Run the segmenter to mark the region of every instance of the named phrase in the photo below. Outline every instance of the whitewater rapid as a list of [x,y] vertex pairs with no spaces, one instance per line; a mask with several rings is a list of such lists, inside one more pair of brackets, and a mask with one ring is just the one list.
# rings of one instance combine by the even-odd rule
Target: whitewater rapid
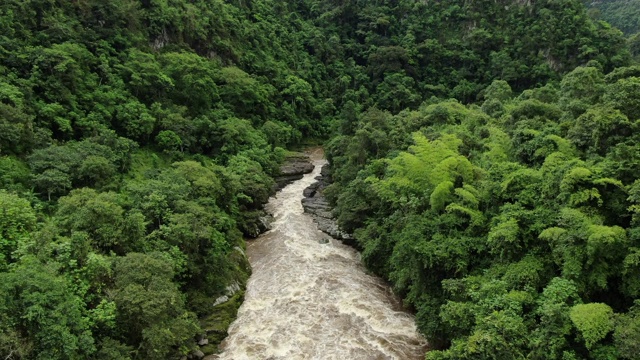
[[247,242],[247,254],[253,270],[247,286],[244,303],[240,307],[236,321],[230,326],[229,335],[221,345],[222,351],[217,358],[230,360],[259,359],[323,359],[350,360],[367,359],[424,359],[427,343],[417,331],[413,316],[402,310],[399,301],[383,281],[368,274],[359,261],[359,254],[353,249],[319,231],[310,216],[304,213],[301,203],[303,190],[315,181],[324,162],[321,149],[310,154],[315,167],[314,171],[283,189],[270,199],[266,209],[275,217],[272,229],[255,240]]

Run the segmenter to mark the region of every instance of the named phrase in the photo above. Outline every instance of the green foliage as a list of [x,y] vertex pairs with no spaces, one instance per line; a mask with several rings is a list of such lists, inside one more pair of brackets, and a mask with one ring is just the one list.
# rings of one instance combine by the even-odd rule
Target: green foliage
[[158,133],[155,140],[158,145],[166,151],[170,152],[175,151],[182,148],[183,143],[181,138],[174,132],[170,130],[163,130]]
[[97,193],[94,189],[85,188],[74,190],[67,196],[60,199],[58,203],[59,207],[56,214],[56,220],[63,235],[70,236],[78,232],[85,232],[92,243],[92,247],[107,254],[111,252],[123,254],[139,247],[136,243],[142,239],[145,231],[145,225],[144,217],[139,212],[133,211],[125,212],[122,206],[126,206],[124,198],[113,192]]
[[[394,115],[370,109],[360,113],[360,127],[332,138],[327,147],[335,182],[326,192],[336,203],[335,212],[340,224],[353,233],[362,251],[363,261],[371,270],[387,278],[408,305],[416,309],[416,323],[433,347],[427,359],[610,359],[635,357],[636,313],[632,305],[640,290],[640,258],[638,248],[639,205],[637,146],[634,84],[637,68],[620,68],[610,73],[594,61],[567,73],[557,86],[551,84],[513,96],[512,83],[497,80],[480,92],[481,107],[448,100],[430,99],[415,110],[404,110]],[[374,140],[363,141],[364,128],[374,123],[381,130],[375,141],[384,144],[384,151],[375,151]]]
[[577,118],[572,126],[569,130],[567,136],[576,148],[586,152],[598,154],[604,156],[611,147],[630,135],[635,128],[635,125],[629,121],[627,117],[618,110],[613,109],[609,107],[598,107],[596,108],[591,108]]
[[608,86],[603,99],[607,104],[619,110],[631,120],[634,121],[640,119],[640,98],[638,95],[638,91],[640,87],[640,78],[636,77],[630,77],[621,79],[613,83]]
[[80,142],[69,142],[62,146],[54,145],[34,151],[29,158],[29,164],[35,175],[33,181],[37,189],[42,190],[47,193],[47,197],[50,201],[53,195],[63,195],[73,187],[90,186],[101,188],[113,181],[117,173],[118,167],[122,170],[126,169],[133,146],[129,145],[128,140],[120,138],[113,138],[108,145],[101,144],[105,139],[97,138],[90,140],[84,140]]
[[506,81],[502,80],[494,80],[484,91],[484,97],[485,101],[490,100],[496,100],[502,102],[509,100],[513,95],[512,90],[510,86]]
[[24,104],[23,95],[19,88],[6,83],[2,83],[0,79],[0,135],[0,153],[5,155],[8,154],[22,154],[31,150],[34,141],[33,126],[33,116],[30,116]]
[[[249,270],[234,248],[242,245],[242,235],[256,235],[261,205],[268,199],[284,148],[309,137],[325,137],[334,129],[341,132],[326,145],[335,183],[326,189],[340,224],[354,233],[366,265],[387,278],[417,313],[418,325],[436,347],[450,347],[433,358],[543,358],[547,346],[553,358],[627,356],[634,347],[625,337],[635,329],[622,319],[613,334],[586,348],[570,336],[576,334],[567,314],[580,297],[587,303],[606,303],[625,319],[631,319],[630,304],[639,291],[637,168],[637,68],[611,69],[630,60],[623,35],[605,23],[591,20],[577,0],[507,3],[503,1],[315,1],[89,1],[7,1],[0,3],[0,208],[5,216],[0,221],[0,348],[21,358],[177,358],[188,353],[199,330],[193,310],[205,316],[206,299],[221,295],[230,283],[245,281]],[[226,311],[214,327],[222,333],[234,311]],[[556,290],[567,295],[548,299]]]
[[81,359],[89,357],[95,350],[94,341],[85,312],[83,299],[76,294],[72,283],[66,277],[56,274],[55,267],[42,265],[32,259],[24,259],[23,263],[8,272],[0,273],[0,300],[2,336],[0,340],[0,348],[3,354],[12,354],[26,358],[59,359]]
[[220,65],[190,52],[169,52],[161,56],[159,60],[164,72],[165,72],[172,83],[168,97],[176,103],[187,107],[195,114],[202,113],[213,108],[215,102],[219,101],[219,95],[218,86],[215,81],[216,73]]
[[14,253],[22,242],[25,242],[30,237],[30,233],[35,230],[36,224],[36,216],[34,211],[28,201],[5,191],[0,189],[0,271],[7,271],[8,265],[18,260]]
[[640,3],[636,0],[612,0],[610,1],[601,1],[597,2],[585,1],[585,5],[589,6],[590,8],[589,14],[595,18],[604,20],[624,32],[627,36],[638,33],[640,30],[640,23],[638,19],[640,15],[640,11],[639,9]]
[[213,311],[204,319],[202,319],[202,326],[206,329],[209,334],[210,341],[214,344],[220,343],[228,335],[227,330],[229,326],[236,316],[239,307],[244,298],[244,292],[237,292],[229,301],[215,306]]
[[[270,100],[275,89],[271,86],[264,84],[241,69],[237,67],[225,67],[220,70],[220,78],[219,82],[221,82],[220,97],[223,102],[230,105],[235,114],[245,118],[265,118],[274,112],[273,105]],[[308,91],[313,91],[309,88]]]
[[295,131],[290,125],[281,122],[268,120],[262,125],[261,130],[265,135],[269,144],[275,147],[283,147],[290,143],[297,141],[300,137],[300,133]]
[[[231,250],[242,245],[242,233],[254,232],[259,209],[270,195],[272,179],[282,158],[282,147],[300,141],[303,134],[324,135],[334,106],[318,82],[324,75],[313,67],[319,64],[300,44],[303,35],[288,31],[297,20],[282,17],[270,1],[250,7],[222,2],[151,1],[120,0],[113,2],[8,2],[0,4],[0,152],[1,192],[6,218],[0,243],[0,275],[23,272],[22,260],[33,255],[48,268],[54,268],[79,300],[78,308],[90,333],[86,339],[92,345],[57,357],[111,359],[180,357],[192,349],[198,329],[194,314],[186,307],[200,306],[199,315],[207,315],[198,299],[219,297],[230,283],[247,281],[246,261]],[[36,334],[1,320],[0,342],[20,358],[48,358],[45,342],[36,339]],[[159,277],[151,288],[136,281],[124,281],[123,273],[142,270],[145,264],[157,270]],[[117,259],[137,253],[141,269],[128,268]],[[293,33],[274,42],[271,33]]]
[[30,188],[31,180],[31,172],[28,166],[22,161],[14,157],[4,156],[0,158],[0,186],[1,188],[20,193],[26,192]]
[[570,313],[571,320],[578,330],[584,339],[587,348],[591,349],[596,343],[605,338],[606,335],[613,330],[613,311],[608,305],[600,303],[591,303],[587,304],[578,304],[571,308]]
[[597,102],[604,92],[604,77],[600,69],[593,67],[579,67],[574,70],[563,77],[560,86],[560,90],[562,95],[560,103],[563,107],[571,112],[573,116],[578,116],[584,112],[590,104]]
[[637,356],[638,352],[640,349],[640,345],[637,341],[638,336],[640,336],[640,310],[638,301],[636,300],[633,306],[627,314],[618,315],[615,321],[614,342],[619,352],[621,358],[626,359],[632,359]]
[[[404,153],[389,162],[387,168],[388,174],[384,180],[373,183],[378,196],[398,207],[408,206],[415,207],[420,205],[420,199],[424,196],[430,196],[431,207],[441,209],[445,206],[445,198],[453,189],[472,182],[474,178],[474,171],[473,167],[466,157],[457,154],[457,148],[461,145],[461,141],[453,136],[447,136],[433,142],[428,141],[423,135],[417,133],[414,137],[415,145],[410,148],[410,153]],[[456,187],[453,182],[459,183]]]
[[200,330],[194,315],[185,310],[183,297],[176,286],[172,281],[173,273],[170,264],[160,258],[149,255],[134,253],[129,253],[127,256],[116,260],[114,270],[116,291],[114,295],[114,301],[118,309],[118,325],[126,335],[126,339],[130,345],[138,345],[137,356],[143,358],[166,358],[171,356],[184,355],[189,349],[190,341]]

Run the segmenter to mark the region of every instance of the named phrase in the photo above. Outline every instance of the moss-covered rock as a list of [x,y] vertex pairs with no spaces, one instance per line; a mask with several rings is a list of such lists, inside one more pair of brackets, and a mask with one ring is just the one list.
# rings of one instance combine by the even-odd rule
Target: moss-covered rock
[[225,293],[216,298],[208,298],[201,308],[206,310],[200,312],[200,324],[209,343],[200,348],[206,355],[218,353],[218,345],[226,338],[229,325],[236,319],[238,309],[243,302],[247,281],[251,273],[251,267],[244,250],[245,244],[243,240],[228,254],[228,258],[233,267],[232,276],[228,280]]
[[237,292],[227,301],[213,307],[211,314],[200,320],[202,329],[206,332],[207,339],[208,339],[210,343],[200,349],[206,354],[217,353],[219,344],[226,338],[229,325],[236,319],[238,309],[244,300],[244,290],[242,290]]

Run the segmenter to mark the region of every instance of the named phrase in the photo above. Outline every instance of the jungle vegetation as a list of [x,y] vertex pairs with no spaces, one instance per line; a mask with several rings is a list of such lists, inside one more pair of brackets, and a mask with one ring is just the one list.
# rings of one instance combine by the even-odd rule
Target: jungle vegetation
[[342,227],[354,233],[368,268],[389,280],[408,306],[416,310],[418,326],[433,346],[428,359],[631,359],[639,353],[640,323],[640,200],[638,126],[640,115],[640,68],[632,66],[628,43],[621,32],[603,21],[594,20],[578,0],[513,1],[317,0],[79,0],[7,0],[0,3],[0,353],[7,359],[177,359],[193,350],[214,299],[235,284],[243,284],[250,271],[239,254],[246,236],[255,235],[260,208],[268,197],[285,148],[307,139],[329,139],[326,147],[335,182],[327,191]]
[[585,5],[588,7],[588,13],[594,18],[605,21],[619,29],[627,36],[631,36],[640,32],[640,2],[636,0],[584,0]]

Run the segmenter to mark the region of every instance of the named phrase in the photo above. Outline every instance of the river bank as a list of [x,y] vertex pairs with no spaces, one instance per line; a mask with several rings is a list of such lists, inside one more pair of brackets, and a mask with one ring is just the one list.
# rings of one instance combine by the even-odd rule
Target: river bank
[[426,348],[426,342],[417,332],[412,315],[403,311],[400,303],[383,281],[368,274],[359,261],[359,254],[352,248],[321,232],[311,216],[305,213],[302,205],[303,191],[317,180],[326,161],[322,159],[322,151],[318,150],[310,154],[314,167],[313,171],[283,189],[271,198],[266,208],[275,218],[272,229],[247,244],[247,255],[253,269],[237,319],[229,326],[229,336],[221,344],[222,353],[212,358],[227,359],[422,359]]

